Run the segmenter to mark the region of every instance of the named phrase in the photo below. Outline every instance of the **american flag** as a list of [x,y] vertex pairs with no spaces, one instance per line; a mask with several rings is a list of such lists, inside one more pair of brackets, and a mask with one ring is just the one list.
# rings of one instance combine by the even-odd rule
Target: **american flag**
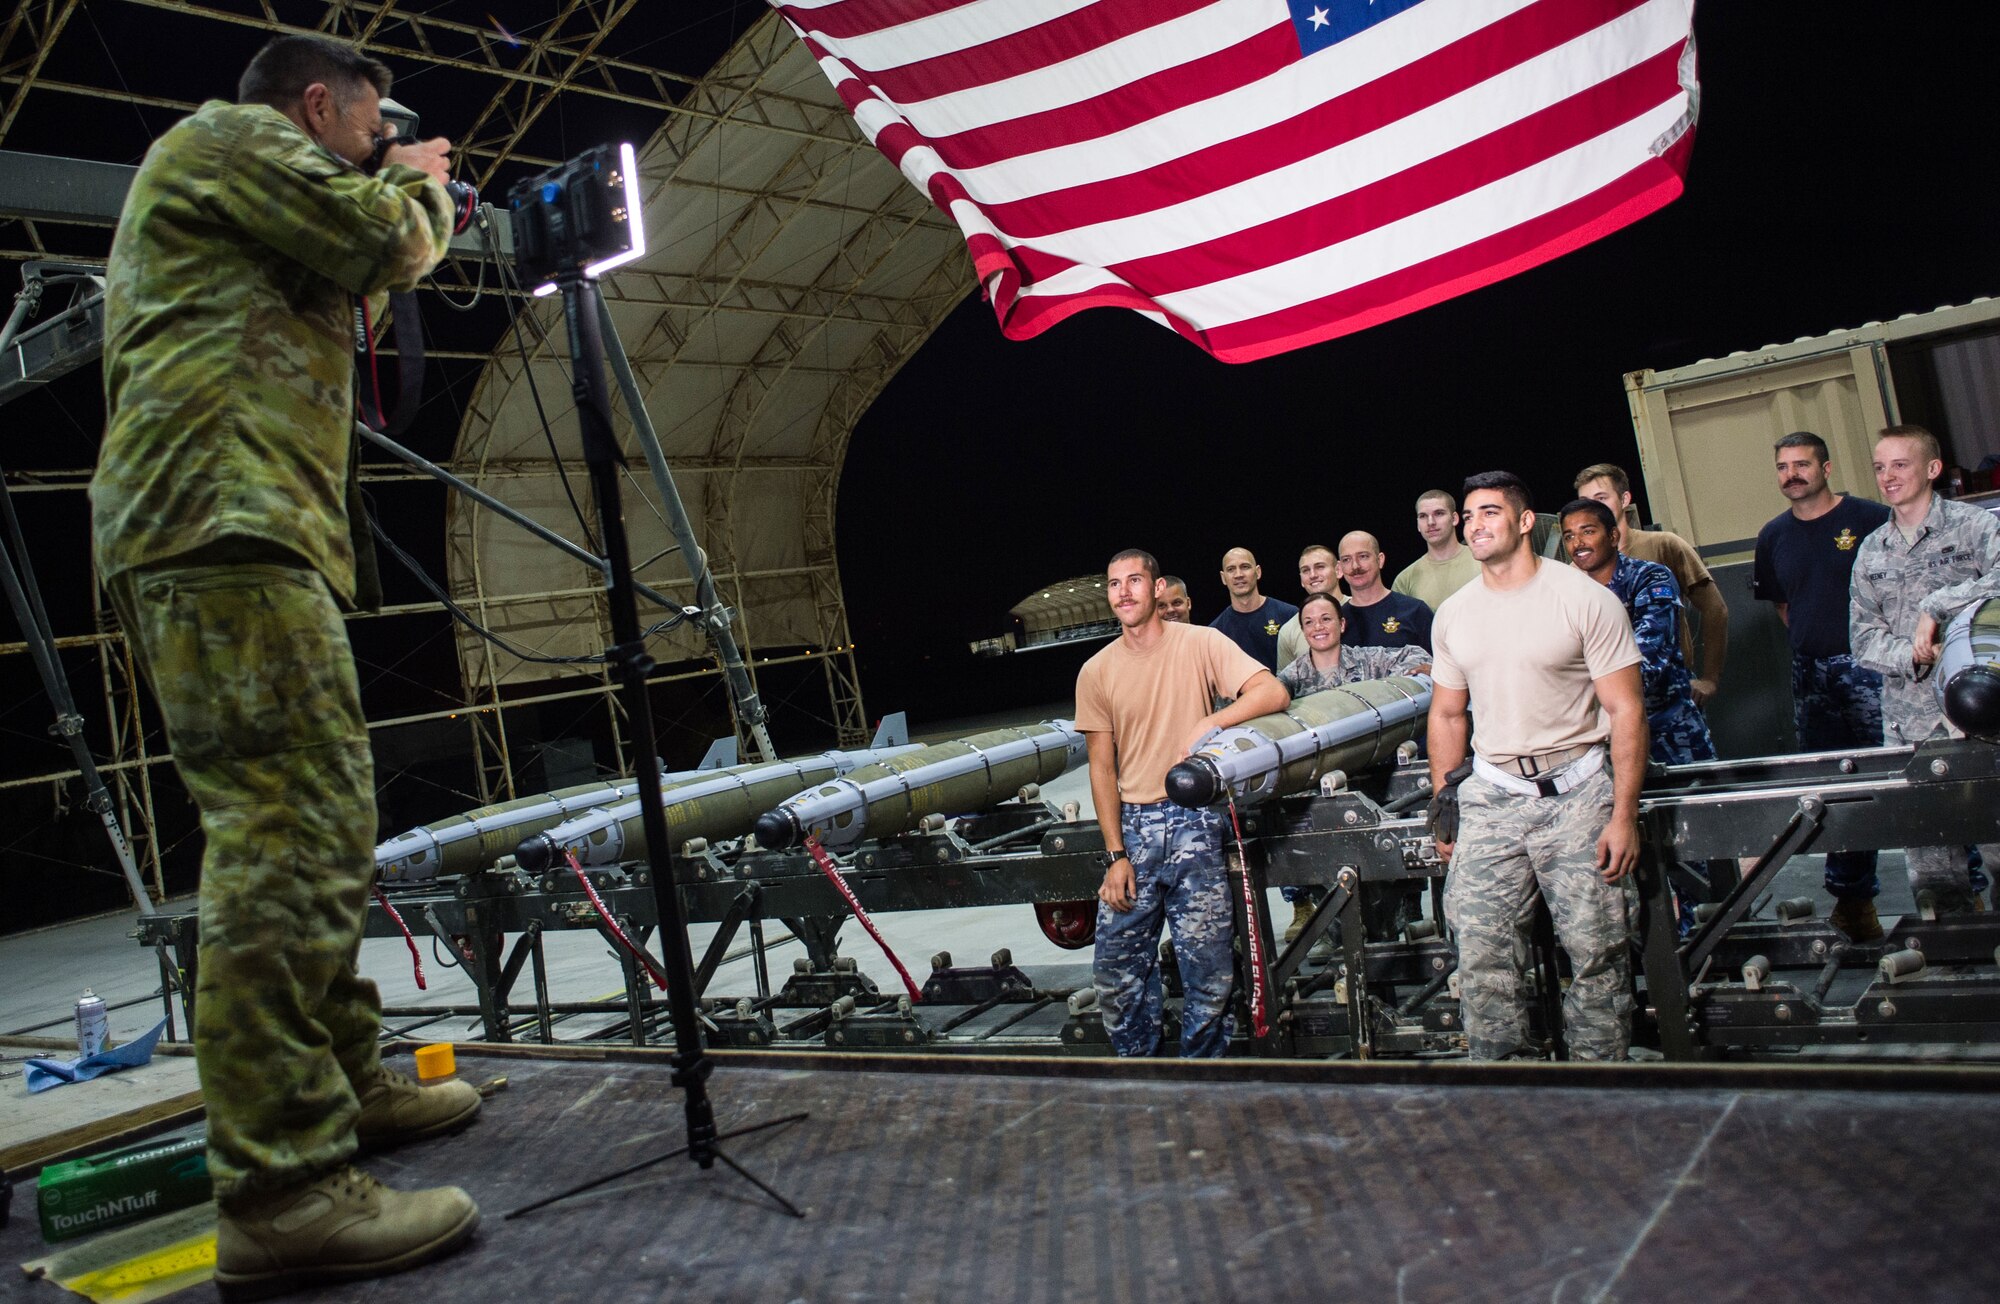
[[1359,330],[1525,270],[1616,230],[1672,201],[1682,190],[1697,100],[1689,0],[784,0],[770,0],[802,38],[870,140],[959,227],[1005,335],[1027,339],[1082,308],[1121,305],[1160,321],[1224,361],[1248,361]]

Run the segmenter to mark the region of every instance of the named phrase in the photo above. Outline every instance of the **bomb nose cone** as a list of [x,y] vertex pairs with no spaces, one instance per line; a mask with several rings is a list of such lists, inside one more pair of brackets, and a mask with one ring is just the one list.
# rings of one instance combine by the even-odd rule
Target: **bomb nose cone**
[[539,873],[553,863],[555,850],[553,842],[543,834],[537,834],[524,840],[517,845],[515,856],[518,866],[531,873]]
[[1219,771],[1208,758],[1198,756],[1189,758],[1173,766],[1166,775],[1166,787],[1169,798],[1183,807],[1195,809],[1204,808],[1218,800],[1222,796],[1223,786]]
[[1944,693],[1944,712],[1951,723],[1968,734],[1990,738],[2000,734],[2000,672],[1987,665],[1976,665],[1962,670],[1947,683]]
[[800,841],[802,832],[794,814],[788,810],[779,809],[766,812],[757,819],[754,825],[754,833],[759,847],[774,850],[788,848]]

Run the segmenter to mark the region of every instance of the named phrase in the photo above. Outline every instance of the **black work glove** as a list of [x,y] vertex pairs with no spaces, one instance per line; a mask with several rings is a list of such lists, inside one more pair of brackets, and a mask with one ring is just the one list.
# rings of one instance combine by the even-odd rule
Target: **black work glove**
[[1458,787],[1473,771],[1472,761],[1468,759],[1446,775],[1444,787],[1433,794],[1427,808],[1429,830],[1435,842],[1454,845],[1458,839],[1459,823]]

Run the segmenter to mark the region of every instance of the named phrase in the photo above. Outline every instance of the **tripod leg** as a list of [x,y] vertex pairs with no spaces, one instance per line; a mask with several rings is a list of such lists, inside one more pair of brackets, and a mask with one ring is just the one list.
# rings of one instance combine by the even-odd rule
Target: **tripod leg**
[[[573,1197],[627,1176],[635,1174],[664,1161],[688,1153],[690,1146],[682,1146],[624,1168],[595,1178],[557,1194],[546,1197],[515,1209],[504,1215],[504,1219],[510,1220]],[[800,1112],[725,1131],[712,1140],[717,1141],[736,1138],[788,1125],[809,1118],[809,1113]],[[796,1216],[804,1217],[796,1208],[747,1173],[742,1174],[765,1191]],[[716,1150],[712,1141],[709,1150],[741,1173],[740,1167]]]
[[713,1156],[720,1160],[741,1177],[756,1187],[793,1217],[803,1219],[806,1215],[784,1196],[739,1164],[724,1151],[717,1147],[712,1149]]

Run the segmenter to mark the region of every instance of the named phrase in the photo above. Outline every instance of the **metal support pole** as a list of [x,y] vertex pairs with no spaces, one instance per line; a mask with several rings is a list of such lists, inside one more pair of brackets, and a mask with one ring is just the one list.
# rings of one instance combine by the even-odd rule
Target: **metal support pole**
[[[0,471],[0,509],[4,509],[8,538],[0,543],[0,586],[4,586],[33,661],[55,709],[56,719],[51,731],[68,744],[85,785],[88,806],[102,822],[137,910],[143,915],[153,909],[110,794],[95,765],[60,658],[11,497],[4,484],[4,471]],[[0,356],[11,346],[22,323],[38,304],[45,283],[36,264],[24,272],[28,279],[4,327],[0,327]],[[80,279],[68,274],[55,280]]]
[[[566,554],[604,574],[610,574],[608,562],[521,513],[507,504],[384,435],[357,422],[356,432],[426,474],[443,483]],[[683,610],[682,604],[636,581],[633,586],[636,591],[667,610]]]
[[767,715],[730,628],[731,614],[718,595],[707,562],[707,554],[700,547],[608,309],[601,295],[595,297],[598,323],[607,358],[616,377],[637,440],[647,460],[669,525],[694,582],[696,605],[701,608],[704,627],[722,663],[739,718],[746,724],[764,761],[778,758],[766,726]]

